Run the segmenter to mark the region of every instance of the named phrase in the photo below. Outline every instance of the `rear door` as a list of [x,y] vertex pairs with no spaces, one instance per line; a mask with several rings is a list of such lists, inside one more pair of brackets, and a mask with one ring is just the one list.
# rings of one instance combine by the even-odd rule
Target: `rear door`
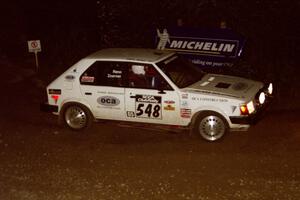
[[96,118],[100,119],[125,120],[125,98],[124,79],[125,73],[123,63],[119,62],[96,61],[81,75],[80,80],[81,93],[85,100],[90,105],[92,112]]

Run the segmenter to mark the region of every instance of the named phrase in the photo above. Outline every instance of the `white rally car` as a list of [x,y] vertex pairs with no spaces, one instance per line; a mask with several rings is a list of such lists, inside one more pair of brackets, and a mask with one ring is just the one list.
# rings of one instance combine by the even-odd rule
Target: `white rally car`
[[42,104],[41,109],[59,115],[60,121],[73,130],[81,130],[90,127],[93,121],[102,120],[114,120],[118,122],[131,122],[135,124],[141,124],[154,126],[169,126],[175,129],[182,128],[188,128],[206,140],[213,141],[220,139],[229,130],[249,128],[250,124],[256,121],[272,97],[273,89],[272,83],[264,84],[260,82],[238,77],[204,73],[195,66],[175,53],[150,49],[113,48],[98,51],[84,58],[71,67],[51,83],[47,87],[48,102]]

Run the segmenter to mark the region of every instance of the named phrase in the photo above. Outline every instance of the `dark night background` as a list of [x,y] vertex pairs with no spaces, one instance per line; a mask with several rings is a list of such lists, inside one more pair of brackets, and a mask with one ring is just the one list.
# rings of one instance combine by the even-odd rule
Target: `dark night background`
[[[2,91],[0,102],[1,106],[0,129],[0,200],[61,200],[160,199],[257,200],[281,199],[300,200],[300,119],[299,42],[300,0],[222,0],[77,0],[73,1],[25,0],[1,1],[0,34],[0,64],[1,74],[0,83]],[[257,125],[253,126],[246,132],[237,131],[228,134],[224,140],[212,143],[205,142],[185,131],[181,133],[153,130],[152,126],[136,128],[120,123],[97,123],[90,129],[79,133],[59,126],[57,122],[57,116],[41,112],[39,106],[44,100],[46,93],[45,87],[57,76],[83,57],[97,50],[108,47],[154,47],[153,30],[160,28],[176,25],[177,18],[182,18],[186,27],[219,27],[221,19],[227,21],[227,27],[247,37],[246,48],[240,62],[226,72],[264,81],[271,78],[275,83],[275,101]],[[27,40],[41,40],[42,52],[38,53],[40,66],[36,71],[34,53],[28,53]],[[178,127],[172,127],[176,132]]]
[[120,0],[76,1],[9,1],[1,4],[1,32],[0,43],[1,67],[9,70],[10,66],[35,69],[33,54],[28,52],[27,40],[41,39],[42,51],[39,55],[40,63],[40,71],[39,76],[47,83],[79,59],[97,50],[107,47],[153,47],[153,31],[157,27],[161,27],[175,25],[178,18],[183,18],[184,26],[195,27],[219,27],[220,21],[225,20],[228,27],[241,34],[247,38],[246,49],[242,58],[242,65],[238,65],[233,71],[239,74],[253,78],[274,80],[278,90],[278,99],[285,97],[299,98],[299,92],[300,84],[298,80],[299,68],[298,55],[299,57],[299,12],[300,4],[298,0],[283,1],[285,0],[264,1],[258,0],[254,1],[232,0],[225,1],[215,0],[191,0],[187,1],[179,0],[153,0],[149,1],[131,0],[124,1]]

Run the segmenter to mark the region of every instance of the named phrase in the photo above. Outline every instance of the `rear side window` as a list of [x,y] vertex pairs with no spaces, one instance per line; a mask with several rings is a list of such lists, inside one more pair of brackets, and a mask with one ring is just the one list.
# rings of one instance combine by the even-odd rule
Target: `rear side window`
[[108,86],[117,87],[126,87],[126,79],[127,75],[126,71],[127,67],[128,64],[120,62],[109,62],[97,61],[91,65],[81,76],[80,79],[80,83],[83,85]]

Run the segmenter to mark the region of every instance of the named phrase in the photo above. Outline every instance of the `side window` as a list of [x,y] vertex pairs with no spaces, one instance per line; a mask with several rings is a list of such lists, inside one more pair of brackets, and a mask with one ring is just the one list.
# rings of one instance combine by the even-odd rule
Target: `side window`
[[154,89],[172,90],[171,86],[169,85],[159,73],[152,65],[146,64],[136,63],[132,63],[127,67],[129,67],[128,72],[128,81],[129,87],[135,88]]
[[84,85],[90,85],[105,86],[120,87],[124,87],[126,83],[126,63],[118,62],[111,62],[97,61],[91,65],[81,76],[80,79],[80,83]]

